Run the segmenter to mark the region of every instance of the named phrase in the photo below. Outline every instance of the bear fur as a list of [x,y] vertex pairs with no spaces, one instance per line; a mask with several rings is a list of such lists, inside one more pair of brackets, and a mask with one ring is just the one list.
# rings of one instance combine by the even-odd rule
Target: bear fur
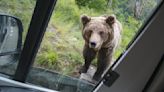
[[107,16],[91,17],[86,15],[82,15],[81,17],[81,21],[83,25],[82,33],[83,39],[84,37],[85,42],[83,50],[83,55],[85,62],[83,66],[79,72],[82,73],[86,73],[90,65],[92,60],[97,57],[97,69],[93,77],[93,80],[99,81],[101,79],[102,75],[106,69],[111,63],[112,61],[112,57],[115,50],[119,43],[121,36],[122,26],[120,22],[118,21],[114,15]]

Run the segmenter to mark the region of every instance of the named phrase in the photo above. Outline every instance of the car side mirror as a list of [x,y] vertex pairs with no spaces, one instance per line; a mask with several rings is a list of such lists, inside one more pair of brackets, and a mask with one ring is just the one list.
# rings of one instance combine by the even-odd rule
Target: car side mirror
[[22,35],[23,29],[21,21],[17,18],[9,15],[1,15],[0,13],[0,56],[3,56],[8,55],[12,53],[19,53],[21,51],[22,41]]

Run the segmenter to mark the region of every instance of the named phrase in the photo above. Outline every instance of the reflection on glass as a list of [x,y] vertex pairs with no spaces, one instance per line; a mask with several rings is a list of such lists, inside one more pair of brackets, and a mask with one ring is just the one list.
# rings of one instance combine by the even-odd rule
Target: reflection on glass
[[5,15],[0,15],[0,65],[1,69],[0,72],[8,74],[13,74],[14,72],[14,68],[16,68],[12,65],[8,65],[11,63],[9,62],[13,62],[18,59],[18,53],[12,54],[12,53],[16,52],[21,48],[17,48],[22,46],[18,46],[19,43],[21,43],[19,39],[22,39],[19,36],[20,31],[23,31],[21,30],[20,30],[18,24],[16,23],[18,23],[16,19],[12,17]]
[[[36,0],[0,0],[0,73],[6,74],[11,76],[14,75],[17,65],[20,53],[21,53],[21,49],[23,45],[27,32],[28,26],[30,22],[33,12],[33,8],[34,10]],[[20,19],[22,23],[24,31],[21,29],[20,29],[22,25],[20,25]],[[19,20],[19,24],[18,26],[18,21]],[[16,17],[18,18],[17,20],[15,17]],[[16,16],[14,17],[13,17],[11,16]]]
[[0,16],[0,53],[9,52],[16,51],[18,42],[18,35],[19,31],[18,33],[19,30],[16,20],[10,17],[4,16]]
[[86,14],[90,16],[100,16],[105,14],[108,15],[115,14],[117,18],[121,23],[123,27],[122,40],[120,45],[114,54],[114,58],[113,60],[117,59],[120,54],[124,51],[129,43],[138,31],[140,27],[141,27],[156,8],[159,4],[161,0],[58,0],[57,5],[53,14],[42,43],[36,58],[33,68],[32,68],[27,80],[28,82],[46,87],[57,90],[63,92],[89,92],[93,89],[96,84],[94,84],[89,80],[92,80],[92,76],[96,70],[97,64],[96,60],[93,61],[88,74],[82,75],[86,77],[84,81],[79,73],[78,73],[80,68],[84,62],[83,58],[82,53],[84,42],[81,32],[82,28],[82,24],[79,22],[81,14]]

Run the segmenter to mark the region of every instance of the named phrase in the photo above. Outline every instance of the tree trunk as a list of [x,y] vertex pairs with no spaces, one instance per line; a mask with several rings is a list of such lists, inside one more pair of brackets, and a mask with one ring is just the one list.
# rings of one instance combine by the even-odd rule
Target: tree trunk
[[113,1],[114,0],[108,0],[107,5],[107,6],[112,7]]
[[134,10],[134,17],[138,19],[140,18],[142,10],[142,0],[136,0]]

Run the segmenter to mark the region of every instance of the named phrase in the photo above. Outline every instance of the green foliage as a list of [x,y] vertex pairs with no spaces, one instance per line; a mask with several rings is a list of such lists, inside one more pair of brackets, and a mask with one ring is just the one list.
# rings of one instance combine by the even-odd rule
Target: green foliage
[[[55,9],[56,11],[54,17],[53,15],[53,20],[57,20],[63,22],[67,22],[68,24],[71,20],[71,23],[76,22],[78,22],[80,14],[79,16],[79,10],[77,6],[75,4],[74,0],[69,0],[68,2],[64,0],[59,0],[61,1],[58,1]],[[62,20],[60,20],[58,19],[62,18]]]
[[80,7],[86,7],[100,11],[100,10],[104,10],[107,8],[103,6],[107,6],[107,0],[75,0],[77,5]]
[[[37,56],[37,60],[36,60],[39,65],[43,66],[47,66],[47,68],[52,69],[50,68],[58,70],[60,69],[59,65],[60,67],[60,62],[56,61],[58,60],[58,56],[56,52],[52,51],[48,51],[50,52],[42,52],[42,54],[40,54]],[[54,66],[55,66],[55,67],[54,68]]]
[[35,66],[45,67],[49,69],[59,70],[61,69],[60,65],[62,64],[58,61],[59,57],[58,54],[53,47],[53,44],[52,44],[54,37],[53,39],[54,33],[52,32],[46,32],[45,39],[44,39],[37,55],[36,60],[36,64]]

